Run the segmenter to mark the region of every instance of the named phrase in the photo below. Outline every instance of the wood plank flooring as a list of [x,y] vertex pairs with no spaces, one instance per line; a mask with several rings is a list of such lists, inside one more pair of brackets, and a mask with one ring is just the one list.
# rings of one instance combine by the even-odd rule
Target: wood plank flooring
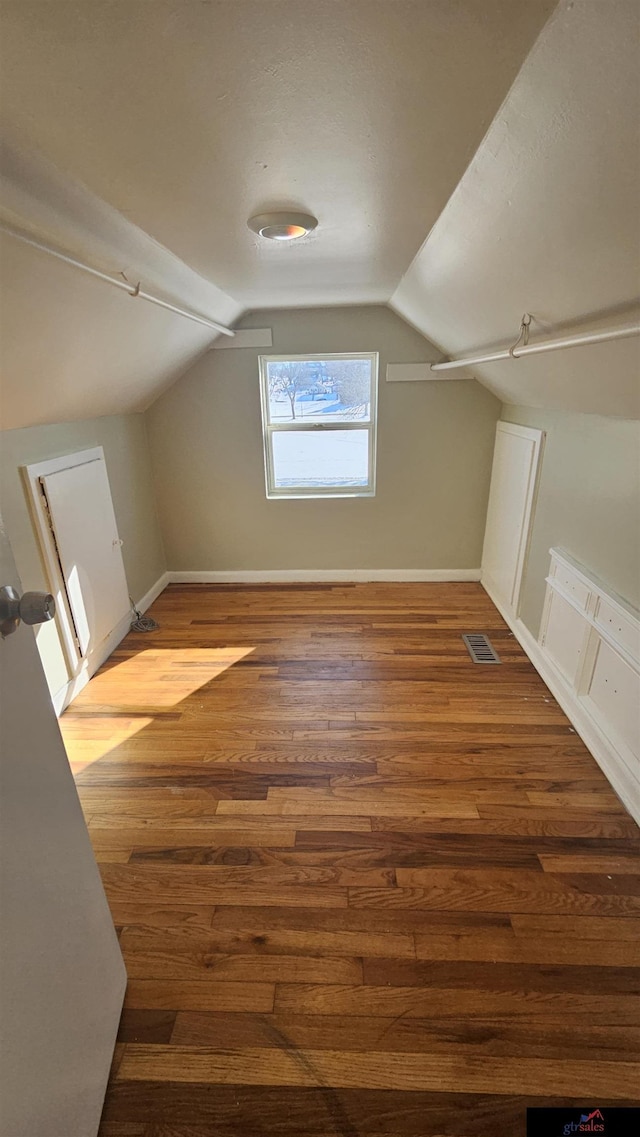
[[[524,1137],[526,1105],[629,1105],[638,1094],[640,1026],[640,832],[478,584],[347,584],[248,587],[170,586],[151,609],[162,630],[129,636],[60,721],[130,977],[100,1137]],[[500,667],[473,666],[460,637],[465,631],[487,631],[503,661]]]

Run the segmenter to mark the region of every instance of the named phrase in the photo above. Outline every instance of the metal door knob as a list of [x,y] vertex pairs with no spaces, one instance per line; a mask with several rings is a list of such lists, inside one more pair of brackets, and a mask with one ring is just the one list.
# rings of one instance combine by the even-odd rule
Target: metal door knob
[[52,620],[55,614],[55,601],[53,595],[42,592],[25,592],[21,598],[14,588],[10,586],[1,586],[0,591],[0,634],[4,638],[16,631],[21,621],[29,625],[36,625]]

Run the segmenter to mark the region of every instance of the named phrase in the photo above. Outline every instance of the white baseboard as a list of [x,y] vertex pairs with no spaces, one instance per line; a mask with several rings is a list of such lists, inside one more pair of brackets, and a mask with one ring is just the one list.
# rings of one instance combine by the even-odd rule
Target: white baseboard
[[53,698],[53,703],[56,713],[59,717],[87,684],[91,678],[109,657],[127,633],[131,623],[131,616],[128,612],[118,623],[111,633],[81,661],[77,673],[68,682]]
[[143,614],[164,590],[170,582],[170,573],[164,572],[142,598],[134,606]]
[[66,709],[86,685],[90,677],[88,672],[88,668],[83,666],[80,670],[77,676],[70,680],[57,692],[52,697],[52,702],[56,716],[59,718]]
[[309,569],[271,570],[173,571],[167,574],[171,583],[221,583],[248,584],[252,583],[355,582],[478,582],[481,574],[479,569],[357,569],[313,570]]
[[[51,698],[58,718],[79,694],[93,676],[106,661],[130,630],[131,622],[131,613],[127,612],[108,636],[82,660],[78,672]],[[165,572],[134,606],[143,614],[166,587],[170,580],[170,574]]]
[[576,696],[574,691],[544,652],[540,645],[521,619],[513,617],[493,593],[486,580],[481,580],[482,585],[543,680],[578,734],[602,770],[614,790],[634,820],[640,825],[640,785],[615,747]]

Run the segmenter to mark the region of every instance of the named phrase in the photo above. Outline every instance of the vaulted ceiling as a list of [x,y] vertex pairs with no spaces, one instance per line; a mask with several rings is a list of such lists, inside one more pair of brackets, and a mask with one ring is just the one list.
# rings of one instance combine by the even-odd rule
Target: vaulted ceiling
[[[450,200],[393,295],[391,305],[426,336],[458,356],[515,341],[523,313],[532,314],[531,337],[546,338],[640,321],[640,4],[635,0],[571,0],[561,3],[526,60],[505,101]],[[623,341],[474,367],[471,372],[504,401],[625,417],[640,417],[640,337]]]
[[[388,303],[445,352],[459,352],[515,336],[522,311],[532,311],[539,330],[628,311],[634,294],[637,156],[633,150],[635,76],[631,69],[639,8],[635,0],[553,0],[103,0],[5,0],[1,7],[3,133],[7,146],[0,216],[111,273],[124,272],[174,300],[230,324],[249,308]],[[129,298],[4,236],[2,242],[4,427],[144,408],[214,340],[213,332]],[[506,399],[614,414],[633,415],[633,366],[638,350],[635,342],[593,350],[609,362],[609,394],[598,389],[598,364],[565,363],[571,353],[481,369],[476,376]],[[251,213],[291,206],[313,212],[319,219],[318,231],[292,246],[264,243],[245,226]]]

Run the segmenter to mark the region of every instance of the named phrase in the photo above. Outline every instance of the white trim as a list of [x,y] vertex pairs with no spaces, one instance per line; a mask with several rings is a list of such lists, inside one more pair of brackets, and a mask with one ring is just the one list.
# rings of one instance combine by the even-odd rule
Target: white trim
[[[315,354],[258,355],[266,494],[267,500],[276,500],[375,497],[376,489],[377,410],[379,366],[379,353],[370,351]],[[277,363],[323,361],[328,359],[345,360],[369,359],[371,381],[368,419],[337,422],[307,421],[303,418],[286,422],[271,422],[270,417],[270,401],[268,385],[268,368],[270,363]],[[369,480],[365,486],[329,486],[313,487],[295,486],[280,488],[276,486],[274,463],[273,438],[276,433],[291,431],[298,433],[302,431],[319,432],[356,430],[367,431],[368,447],[368,466]]]
[[[607,589],[598,577],[589,575],[584,568],[563,550],[551,548],[552,567],[545,581],[547,588],[539,639],[540,644],[543,648],[549,615],[551,596],[556,593],[580,614],[585,623],[597,633],[597,637],[605,641],[632,669],[640,674],[640,613],[631,605]],[[633,637],[633,643],[631,647],[620,638],[620,628],[618,633],[599,618],[603,607],[611,609],[630,631]],[[558,568],[569,569],[572,577],[585,587],[586,597],[585,603],[581,604],[567,587],[561,583],[557,576]]]
[[517,436],[526,438],[537,444],[546,433],[538,428],[526,427],[516,423],[513,423],[508,420],[499,420],[497,424],[497,429],[501,429],[504,432],[513,434]]
[[171,583],[223,583],[238,584],[242,583],[351,582],[478,582],[480,578],[480,568],[472,569],[341,569],[322,570],[304,569],[271,570],[171,571],[168,575]]
[[66,709],[86,685],[90,677],[84,668],[77,678],[70,680],[57,692],[51,696],[54,711],[58,719]]
[[491,590],[487,582],[483,578],[482,585],[518,641],[536,670],[551,692],[609,781],[612,787],[634,820],[640,825],[640,785],[612,743],[576,696],[575,692],[546,655],[543,649],[521,619],[513,617]]
[[77,641],[73,619],[68,601],[66,586],[60,567],[41,487],[40,479],[59,472],[96,461],[105,461],[103,447],[93,448],[22,466],[20,470],[24,483],[48,582],[56,602],[56,613],[55,620],[62,649],[69,672],[74,675],[81,666],[83,658]]
[[[56,623],[70,678],[51,698],[58,717],[63,712],[112,653],[127,633],[131,625],[132,615],[130,611],[123,615],[116,626],[102,642],[91,649],[86,657],[82,657],[75,638],[75,632],[66,590],[45,508],[44,499],[40,490],[40,478],[79,466],[98,461],[105,462],[104,448],[100,446],[64,455],[20,467],[49,585],[56,598]],[[143,614],[169,583],[169,574],[165,572],[135,605]]]
[[386,382],[390,383],[397,382],[409,382],[438,381],[443,379],[462,380],[467,380],[468,376],[463,375],[447,376],[440,376],[432,372],[430,363],[420,362],[422,363],[388,363],[386,369]]
[[[53,706],[58,718],[68,707],[121,642],[130,630],[132,617],[132,613],[128,612],[120,621],[106,639],[91,652],[86,659],[82,660],[79,672],[52,697]],[[164,572],[142,598],[135,603],[136,608],[143,614],[164,590],[170,582],[170,573]]]
[[[570,570],[589,590],[601,594],[601,599],[605,600],[608,605],[616,609],[623,618],[631,618],[636,621],[640,620],[640,612],[632,605],[617,593],[611,590],[607,584],[596,574],[588,571],[564,549],[557,547],[549,548],[549,553],[555,562]],[[550,584],[558,591],[563,591],[554,577],[552,571],[545,581]],[[563,593],[575,606],[575,601],[567,594]],[[598,614],[594,607],[594,617]],[[593,620],[597,625],[597,619]]]
[[[540,480],[541,464],[546,436],[546,432],[536,428],[528,428],[506,421],[499,420],[496,426],[496,439],[492,471],[492,484],[494,476],[498,439],[501,434],[510,434],[524,439],[532,443],[528,469],[526,493],[522,518],[517,519],[520,524],[517,560],[510,596],[508,600],[509,610],[516,619],[519,615],[522,583],[529,553]],[[490,582],[491,578],[485,567],[486,552],[491,538],[492,502],[492,485],[490,489],[482,557],[482,581]],[[502,604],[508,603],[506,596]]]
[[164,590],[170,582],[170,574],[165,571],[154,584],[135,605],[136,609],[142,613],[146,612],[151,605]]
[[109,635],[82,660],[79,671],[69,681],[52,699],[56,713],[59,717],[86,685],[93,676],[106,661],[129,631],[131,624],[131,613],[127,613],[119,622]]
[[266,328],[244,329],[237,330],[233,339],[227,339],[217,340],[212,346],[211,350],[241,349],[252,348],[272,347],[272,328]]
[[69,453],[24,467],[30,477],[36,477],[46,476],[81,465],[96,461],[104,460],[104,448],[99,446],[85,450]]

